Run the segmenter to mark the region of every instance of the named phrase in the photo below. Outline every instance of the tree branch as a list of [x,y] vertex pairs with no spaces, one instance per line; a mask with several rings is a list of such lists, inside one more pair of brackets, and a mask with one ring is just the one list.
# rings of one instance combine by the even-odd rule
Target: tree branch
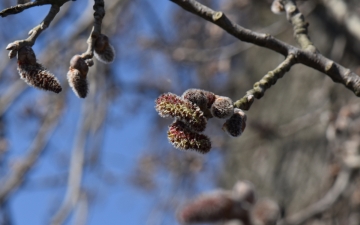
[[101,29],[102,21],[105,15],[104,2],[104,0],[94,0],[94,4],[93,8],[95,12],[94,13],[94,25],[89,37],[87,41],[88,47],[87,51],[81,55],[83,59],[89,59],[93,58],[94,54],[94,47],[96,39],[98,38],[101,33]]
[[254,100],[254,97],[258,99],[260,99],[264,94],[266,90],[276,83],[278,79],[282,78],[286,72],[290,70],[290,69],[296,62],[294,55],[290,54],[277,68],[272,71],[269,71],[260,81],[255,83],[252,90],[247,91],[247,92],[245,96],[234,103],[234,107],[239,108],[245,110],[249,110]]
[[287,15],[287,18],[292,25],[294,30],[294,35],[297,41],[300,45],[302,49],[307,50],[311,52],[317,52],[316,48],[311,41],[309,36],[308,35],[308,24],[305,20],[303,15],[302,14],[298,9],[295,1],[293,0],[286,0],[284,7]]
[[295,57],[296,63],[300,63],[319,71],[322,72],[331,78],[334,82],[341,83],[351,90],[355,95],[360,96],[360,78],[357,74],[320,54],[297,48],[281,41],[268,34],[258,33],[244,28],[228,19],[224,13],[215,11],[201,4],[195,0],[169,0],[177,4],[186,10],[207,20],[217,25],[240,40],[254,44],[274,51],[286,56],[292,53]]
[[5,17],[12,14],[17,14],[29,8],[35,7],[36,6],[40,6],[49,4],[56,5],[60,7],[65,3],[71,0],[36,0],[36,1],[23,4],[19,4],[3,10],[1,12],[0,10],[0,15],[1,17]]
[[[17,51],[21,48],[25,46],[33,46],[37,38],[41,33],[43,31],[50,25],[51,21],[55,18],[56,14],[60,11],[60,6],[56,5],[52,5],[47,16],[45,18],[42,23],[31,30],[29,32],[29,36],[27,39],[23,40],[19,40],[9,44],[6,48],[6,50]],[[13,54],[10,51],[9,55]]]

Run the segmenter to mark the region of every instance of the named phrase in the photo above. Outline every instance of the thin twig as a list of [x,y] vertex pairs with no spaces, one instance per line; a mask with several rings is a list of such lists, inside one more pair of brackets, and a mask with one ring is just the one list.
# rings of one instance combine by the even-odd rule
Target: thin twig
[[42,23],[30,30],[28,39],[22,40],[18,40],[9,44],[6,48],[7,50],[11,50],[16,51],[25,46],[33,46],[37,38],[50,24],[60,10],[60,6],[56,5],[52,5],[49,11],[49,12],[45,18],[42,22]]
[[101,29],[102,21],[105,15],[104,2],[103,0],[94,0],[94,4],[93,8],[95,12],[94,13],[94,25],[91,32],[89,37],[87,41],[88,47],[87,51],[81,55],[83,59],[89,59],[93,58],[94,54],[94,47],[96,39],[98,38],[101,33]]
[[296,62],[294,55],[290,54],[277,68],[273,70],[268,72],[259,82],[256,82],[251,90],[247,91],[246,95],[234,103],[234,107],[239,108],[245,110],[249,110],[251,106],[254,101],[254,96],[256,99],[260,99],[264,94],[266,90],[276,83],[278,79],[282,78],[286,72],[290,70],[290,69]]
[[287,16],[287,18],[292,25],[294,30],[294,35],[297,41],[300,45],[302,49],[307,50],[313,52],[317,52],[316,48],[311,41],[309,36],[308,35],[308,24],[305,20],[303,15],[302,14],[298,9],[295,1],[293,0],[286,0],[285,2],[285,6],[284,6]]

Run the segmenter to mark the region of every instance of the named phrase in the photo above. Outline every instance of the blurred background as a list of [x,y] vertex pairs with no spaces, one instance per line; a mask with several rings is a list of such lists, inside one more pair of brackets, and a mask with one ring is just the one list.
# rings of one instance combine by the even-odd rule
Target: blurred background
[[[66,75],[71,57],[84,52],[87,47],[86,41],[91,30],[93,19],[92,1],[78,0],[65,4],[49,28],[42,33],[33,47],[39,62],[55,74],[64,89],[59,95],[28,87],[19,77],[15,58],[9,61],[5,47],[11,42],[26,38],[28,31],[41,22],[49,10],[49,6],[34,7],[23,12],[0,19],[0,148],[0,225],[59,224],[129,224],[166,225],[177,224],[176,213],[180,206],[201,193],[220,188],[231,189],[237,180],[248,180],[256,186],[258,197],[266,197],[276,200],[283,209],[284,216],[292,214],[321,199],[333,184],[341,168],[342,161],[349,145],[359,146],[360,108],[359,99],[342,85],[334,83],[323,74],[301,65],[296,65],[247,112],[247,127],[242,137],[230,138],[221,129],[224,120],[211,119],[205,132],[212,141],[212,150],[206,155],[174,149],[168,142],[166,132],[171,120],[159,117],[154,109],[154,100],[165,91],[181,95],[187,88],[200,88],[238,100],[265,74],[276,67],[285,58],[274,52],[239,41],[216,26],[182,9],[169,1],[131,0],[106,1],[106,15],[103,22],[103,33],[108,36],[116,50],[115,63],[108,65],[95,61],[88,74],[89,93],[86,99],[78,99],[67,84]],[[360,74],[360,3],[355,0],[311,0],[297,2],[310,25],[308,34],[321,53]],[[271,0],[201,0],[203,4],[226,13],[230,19],[249,29],[270,34],[288,43],[295,45],[292,28],[284,15],[275,15],[270,10]],[[342,198],[325,213],[311,220],[306,224],[359,224],[360,180],[354,177]],[[1,9],[16,5],[16,0],[2,0],[0,4]]]

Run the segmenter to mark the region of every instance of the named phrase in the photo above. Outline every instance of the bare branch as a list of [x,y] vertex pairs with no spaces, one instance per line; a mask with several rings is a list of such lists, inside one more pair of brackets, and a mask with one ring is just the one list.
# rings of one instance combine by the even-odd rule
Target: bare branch
[[103,0],[95,0],[93,8],[95,12],[94,13],[94,25],[89,37],[87,41],[88,47],[87,51],[86,52],[82,54],[82,58],[85,59],[91,59],[94,55],[94,47],[96,39],[98,38],[101,33],[101,29],[102,21],[105,15],[104,2]]
[[294,31],[294,35],[297,41],[300,45],[302,49],[307,50],[313,52],[317,52],[316,48],[311,41],[309,36],[308,35],[308,24],[305,20],[303,15],[302,14],[298,9],[295,1],[293,0],[287,0],[284,7],[289,21],[293,26]]
[[52,5],[56,5],[60,7],[65,3],[72,0],[35,0],[37,1],[29,2],[28,2],[24,4],[19,4],[3,10],[1,12],[0,10],[0,15],[1,17],[5,17],[12,14],[17,14],[29,8],[36,7],[34,6],[39,6],[51,4]]
[[249,110],[254,100],[254,97],[258,99],[260,99],[264,94],[266,90],[276,83],[278,79],[282,78],[286,72],[290,70],[290,69],[296,62],[294,55],[290,54],[277,68],[272,71],[269,71],[260,81],[255,83],[252,90],[247,91],[247,92],[245,96],[234,103],[234,107],[239,108],[245,110]]
[[43,31],[49,26],[51,22],[59,11],[60,11],[60,7],[57,5],[52,5],[50,10],[48,14],[40,25],[36,26],[36,27],[29,31],[29,35],[30,35],[27,39],[23,40],[19,40],[9,44],[6,48],[8,50],[18,50],[23,47],[26,46],[33,46],[37,38],[41,33]]
[[293,54],[296,59],[296,63],[300,63],[315,69],[327,75],[335,82],[341,83],[356,94],[358,96],[360,96],[360,77],[355,73],[318,53],[315,53],[297,48],[281,41],[268,34],[261,34],[244,28],[228,19],[223,12],[217,12],[203,5],[195,0],[170,0],[186,10],[203,18],[217,25],[240,40],[243,41],[252,43],[259,46],[267,48],[286,56],[289,54]]

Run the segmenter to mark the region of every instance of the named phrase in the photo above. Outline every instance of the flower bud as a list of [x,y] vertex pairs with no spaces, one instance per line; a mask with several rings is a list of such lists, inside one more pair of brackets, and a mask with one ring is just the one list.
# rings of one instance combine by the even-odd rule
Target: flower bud
[[70,68],[67,74],[67,78],[69,85],[72,89],[75,94],[80,98],[84,98],[87,96],[88,90],[88,86],[87,82],[86,77],[84,78],[81,74],[79,70]]
[[214,117],[221,118],[227,118],[233,115],[234,111],[233,103],[231,99],[227,97],[221,96],[216,96],[216,98],[211,107],[211,112]]
[[200,107],[201,111],[203,111],[204,115],[208,118],[212,118],[212,115],[209,110],[211,107],[211,106],[215,100],[215,94],[211,92],[199,89],[188,89],[183,93],[181,97],[184,99],[186,99]]
[[62,88],[59,82],[53,74],[48,71],[40,64],[36,62],[36,57],[31,47],[25,46],[18,50],[18,71],[21,78],[28,84],[37,88],[43,89],[57,93],[61,92]]
[[246,127],[246,120],[247,118],[245,114],[241,109],[235,108],[234,110],[234,114],[225,122],[222,128],[224,131],[233,137],[237,137],[241,135],[245,129]]
[[79,71],[81,76],[86,79],[89,68],[84,59],[79,55],[74,55],[70,61],[70,69],[75,69]]
[[207,120],[198,106],[185,99],[183,99],[176,95],[172,93],[167,93],[159,96],[155,101],[156,105],[155,107],[160,116],[165,117],[174,117],[184,122],[194,131],[198,132],[202,132],[206,127]]
[[177,120],[174,121],[169,127],[168,134],[168,138],[170,142],[174,145],[174,147],[179,149],[186,150],[191,149],[199,152],[203,154],[209,152],[211,148],[211,144],[210,139],[206,136],[202,134],[199,134],[195,132],[188,128],[188,127],[184,122]]
[[109,39],[106,35],[100,34],[100,36],[96,39],[95,44],[95,57],[100,61],[106,64],[112,63],[114,60],[115,56],[115,52],[114,47],[110,44]]
[[19,48],[18,55],[18,64],[29,65],[35,65],[37,61],[36,56],[34,52],[30,46],[25,46],[20,49]]

